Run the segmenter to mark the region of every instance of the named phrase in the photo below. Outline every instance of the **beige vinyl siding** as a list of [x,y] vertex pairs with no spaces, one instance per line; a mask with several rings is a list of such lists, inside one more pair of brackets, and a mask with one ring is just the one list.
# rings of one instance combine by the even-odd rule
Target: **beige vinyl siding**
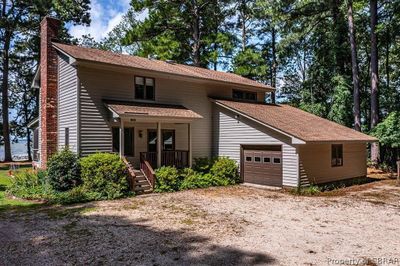
[[302,145],[299,150],[301,163],[304,171],[304,174],[310,183],[324,183],[338,180],[364,176],[367,174],[367,169],[366,165],[367,161],[367,151],[365,143],[348,143],[343,145],[343,166],[335,167],[331,167],[331,144],[310,144]]
[[[204,118],[192,121],[192,136],[193,158],[199,157],[210,156],[212,147],[212,118],[211,103],[208,98],[208,94],[212,88],[200,83],[187,82],[182,80],[175,80],[163,77],[157,77],[147,73],[139,72],[114,72],[106,70],[80,67],[78,73],[80,84],[80,100],[81,104],[80,119],[80,125],[81,139],[80,144],[82,155],[87,155],[97,151],[108,152],[112,150],[112,136],[111,125],[109,121],[110,115],[102,100],[107,99],[134,101],[134,76],[137,75],[155,78],[155,102],[160,103],[180,104],[200,114]],[[187,135],[179,132],[176,138],[184,137],[187,142]]]
[[58,78],[59,79],[58,84],[58,149],[64,148],[65,144],[65,128],[69,128],[69,149],[75,152],[78,152],[78,109],[77,76],[77,72],[75,67],[70,65],[67,57],[60,55],[58,62],[59,69]]
[[214,134],[214,154],[217,156],[226,156],[240,163],[240,149],[241,145],[282,145],[282,164],[283,186],[297,186],[298,180],[298,154],[296,149],[297,148],[289,144],[291,140],[287,137],[266,128],[254,122],[242,117],[238,119],[235,118],[235,113],[224,109],[215,105],[213,114]]

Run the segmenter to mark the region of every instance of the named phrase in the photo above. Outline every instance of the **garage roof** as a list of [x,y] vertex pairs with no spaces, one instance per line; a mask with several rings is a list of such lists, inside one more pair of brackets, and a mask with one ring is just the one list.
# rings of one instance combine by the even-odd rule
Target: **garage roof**
[[224,100],[218,100],[214,99],[213,101],[218,105],[248,117],[260,123],[299,139],[308,142],[374,142],[378,139],[365,134],[312,114],[288,105],[278,105],[259,103],[253,103]]

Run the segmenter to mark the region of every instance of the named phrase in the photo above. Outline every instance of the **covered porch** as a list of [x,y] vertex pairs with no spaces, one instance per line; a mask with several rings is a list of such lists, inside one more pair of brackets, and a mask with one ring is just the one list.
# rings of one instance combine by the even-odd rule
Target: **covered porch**
[[105,101],[106,106],[110,111],[112,115],[111,119],[113,144],[113,151],[119,153],[121,157],[130,162],[135,169],[139,169],[145,172],[163,166],[174,166],[178,168],[191,167],[192,163],[192,128],[191,124],[194,120],[203,118],[193,111],[182,106],[162,104],[135,102],[109,101]]

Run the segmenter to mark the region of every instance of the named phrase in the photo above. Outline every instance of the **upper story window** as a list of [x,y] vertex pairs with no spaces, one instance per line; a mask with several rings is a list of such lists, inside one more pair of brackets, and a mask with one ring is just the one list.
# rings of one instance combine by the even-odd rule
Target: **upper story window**
[[238,100],[252,101],[256,101],[257,99],[257,93],[255,92],[245,91],[237,90],[233,90],[233,99]]
[[331,153],[331,165],[332,167],[343,166],[343,145],[341,144],[332,144]]
[[154,78],[141,77],[137,76],[135,78],[135,99],[150,100],[154,100],[155,98],[155,82]]

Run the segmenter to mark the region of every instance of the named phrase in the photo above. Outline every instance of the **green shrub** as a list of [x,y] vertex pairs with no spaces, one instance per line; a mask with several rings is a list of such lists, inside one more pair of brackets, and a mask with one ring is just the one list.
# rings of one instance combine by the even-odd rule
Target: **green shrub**
[[107,153],[96,153],[80,160],[81,168],[81,174],[83,182],[83,186],[91,195],[91,199],[97,200],[102,199],[113,199],[122,197],[129,193],[129,186],[127,178],[127,170],[126,166],[119,157],[119,155]]
[[198,158],[194,158],[194,162],[193,167],[192,167],[194,171],[199,172],[204,174],[209,173],[213,165],[216,160],[216,158],[200,157]]
[[314,185],[311,184],[311,185],[307,187],[303,187],[297,188],[292,190],[291,193],[295,195],[308,196],[312,196],[319,195],[323,190],[320,186]]
[[49,203],[56,204],[69,204],[85,202],[89,201],[94,200],[91,193],[87,191],[85,187],[83,185],[76,187],[75,187],[68,191],[62,192],[55,192],[52,194],[48,196]]
[[209,174],[204,174],[193,171],[195,170],[190,169],[183,172],[182,175],[183,180],[180,185],[179,189],[182,190],[192,189],[197,188],[205,188],[211,186],[211,182],[209,176],[212,176]]
[[47,176],[45,171],[24,170],[16,172],[14,176],[11,180],[11,184],[8,190],[8,192],[15,196],[20,198],[31,199],[42,199],[47,197],[47,195],[51,194],[52,190],[47,180]]
[[156,183],[154,191],[157,192],[169,192],[178,191],[180,186],[181,180],[182,179],[178,171],[175,167],[165,166],[162,167],[155,170],[156,177]]
[[238,172],[238,167],[235,161],[226,157],[219,157],[214,163],[210,171],[211,174],[218,179],[227,180],[229,184],[234,184],[239,182],[240,178]]
[[156,183],[155,192],[170,192],[189,189],[200,188],[204,188],[212,186],[224,186],[237,183],[239,181],[238,168],[234,160],[224,157],[216,159],[200,158],[195,159],[195,165],[193,169],[187,168],[179,171],[174,167],[162,167],[156,170]]
[[199,172],[194,172],[193,174],[185,176],[180,186],[180,190],[192,189],[197,188],[205,188],[213,186],[226,186],[230,184],[230,181],[227,179],[223,179],[219,177],[217,177],[209,173],[205,174],[197,173]]
[[77,155],[67,149],[65,149],[52,156],[49,160],[47,164],[48,178],[50,184],[54,190],[59,191],[66,191],[76,186],[77,186],[81,183],[80,172],[80,166],[79,161]]

